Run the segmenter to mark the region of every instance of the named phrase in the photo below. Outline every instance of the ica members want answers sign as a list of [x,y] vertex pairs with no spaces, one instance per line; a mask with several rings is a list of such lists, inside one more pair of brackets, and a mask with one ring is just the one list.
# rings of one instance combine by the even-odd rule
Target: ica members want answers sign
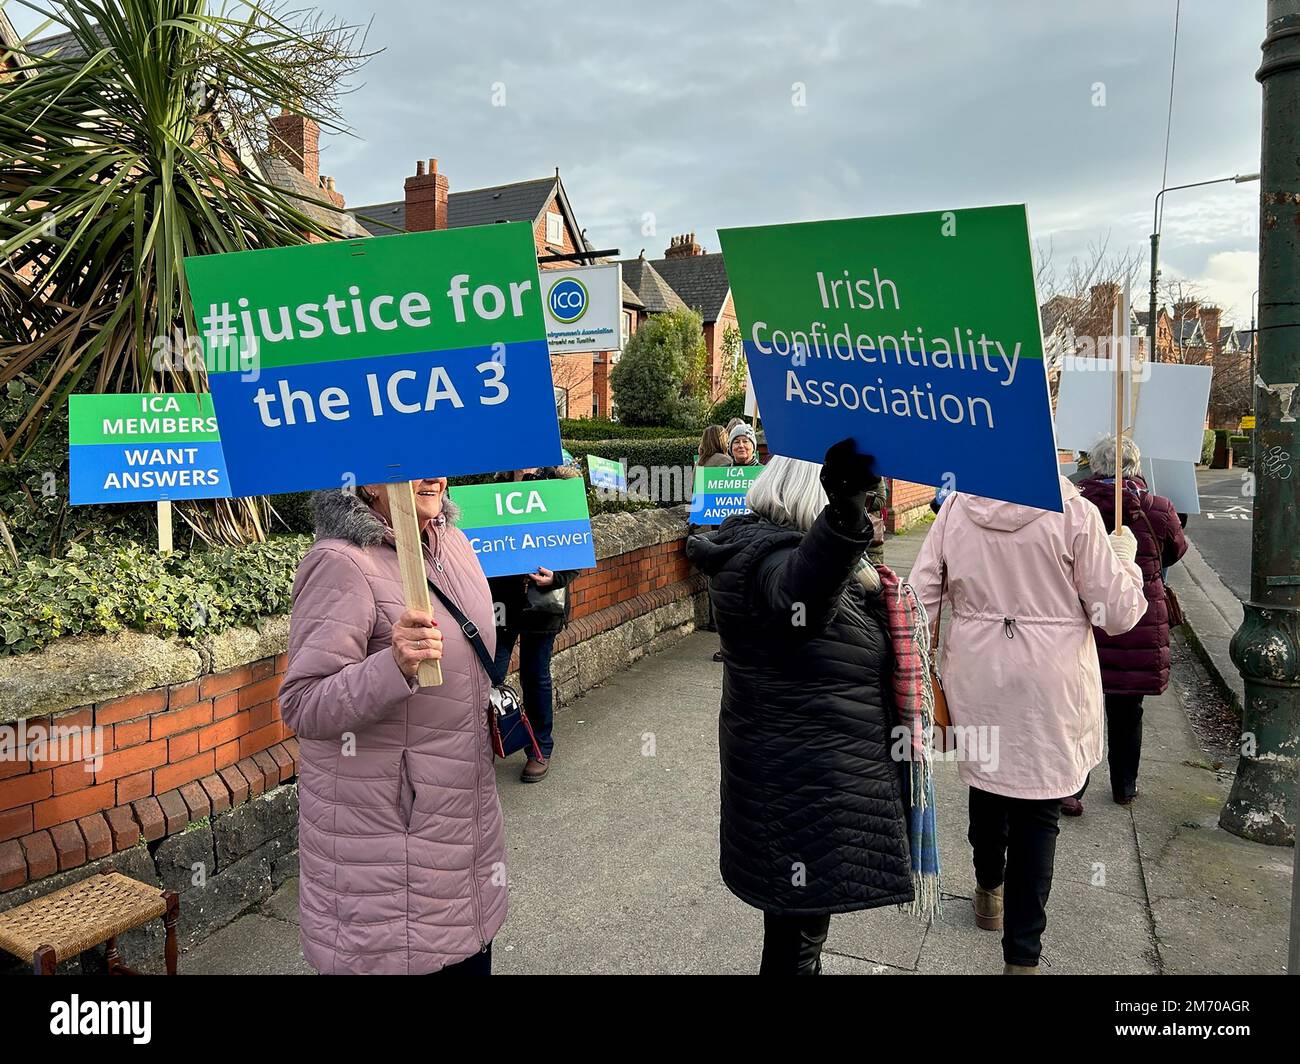
[[205,355],[234,494],[264,494],[559,464],[562,456],[531,226],[509,224],[190,258],[185,265]]
[[77,395],[69,397],[70,502],[76,505],[171,501],[230,497],[230,486],[211,397],[205,394],[143,394]]

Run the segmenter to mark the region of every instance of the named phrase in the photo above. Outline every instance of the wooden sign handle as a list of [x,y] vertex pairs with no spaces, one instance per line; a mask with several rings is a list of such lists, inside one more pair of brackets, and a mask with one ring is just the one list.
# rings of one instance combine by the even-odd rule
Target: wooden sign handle
[[169,500],[157,501],[158,548],[160,555],[170,555],[174,549],[172,504]]
[[[400,483],[387,485],[390,514],[395,536],[406,608],[432,614],[413,485],[410,481]],[[420,663],[416,679],[420,687],[440,686],[443,681],[440,662],[427,660]]]
[[1120,340],[1118,330],[1116,334],[1117,341],[1114,352],[1116,389],[1115,396],[1115,479],[1114,502],[1115,516],[1114,529],[1116,533],[1123,532],[1123,455],[1124,423],[1124,357],[1127,347],[1128,323],[1124,321],[1119,324],[1124,330],[1124,339]]

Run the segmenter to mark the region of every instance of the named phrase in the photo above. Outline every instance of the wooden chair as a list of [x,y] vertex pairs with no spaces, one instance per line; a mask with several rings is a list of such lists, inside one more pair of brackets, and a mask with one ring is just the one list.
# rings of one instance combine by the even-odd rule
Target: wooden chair
[[109,869],[62,889],[0,914],[0,948],[24,960],[30,958],[36,975],[53,975],[58,963],[107,942],[106,962],[109,974],[139,975],[120,961],[116,942],[117,936],[161,917],[165,928],[165,958],[167,975],[177,974],[177,926],[179,914],[179,897],[174,891],[163,891]]

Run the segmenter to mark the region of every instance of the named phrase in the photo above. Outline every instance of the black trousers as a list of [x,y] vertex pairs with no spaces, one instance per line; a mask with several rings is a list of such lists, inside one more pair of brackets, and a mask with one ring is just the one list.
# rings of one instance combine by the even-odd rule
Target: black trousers
[[449,965],[438,971],[430,974],[438,976],[491,976],[491,942],[483,950],[459,962]]
[[[1144,696],[1109,694],[1104,696],[1107,727],[1107,754],[1113,796],[1117,801],[1135,798],[1137,791],[1137,779],[1141,753],[1143,729],[1143,706]],[[1075,797],[1082,798],[1088,787],[1090,780],[1085,780],[1084,786]]]
[[1046,908],[1052,883],[1056,840],[1059,833],[1060,799],[1040,800],[1013,798],[971,788],[969,794],[969,840],[972,846],[976,879],[981,888],[991,890],[1003,885],[1004,917],[1003,951],[1005,963],[1032,967],[1039,963],[1042,934],[1046,926]]
[[759,975],[818,975],[821,971],[820,953],[829,932],[830,915],[805,916],[786,916],[765,912],[763,949]]

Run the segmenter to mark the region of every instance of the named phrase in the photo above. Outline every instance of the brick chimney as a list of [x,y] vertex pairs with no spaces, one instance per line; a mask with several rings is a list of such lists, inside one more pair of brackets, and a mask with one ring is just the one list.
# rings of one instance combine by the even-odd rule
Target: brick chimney
[[1205,338],[1207,346],[1217,351],[1219,347],[1219,338],[1222,310],[1218,307],[1210,305],[1202,305],[1199,310],[1201,325]]
[[690,233],[672,237],[670,241],[670,245],[665,252],[665,258],[683,258],[704,255],[704,249],[696,242],[694,233]]
[[1175,321],[1193,320],[1198,317],[1199,300],[1193,299],[1175,301],[1174,308],[1174,317]]
[[429,158],[427,168],[424,161],[417,161],[415,175],[407,178],[405,182],[405,226],[408,232],[421,232],[446,229],[448,224],[448,203],[449,183],[445,175],[438,173],[436,158]]
[[306,177],[313,187],[320,186],[320,128],[317,121],[282,110],[282,113],[270,119],[270,148],[273,153],[280,156],[291,166]]
[[1108,325],[1119,302],[1120,292],[1119,284],[1113,282],[1104,282],[1090,287],[1090,315],[1098,320],[1099,325]]

